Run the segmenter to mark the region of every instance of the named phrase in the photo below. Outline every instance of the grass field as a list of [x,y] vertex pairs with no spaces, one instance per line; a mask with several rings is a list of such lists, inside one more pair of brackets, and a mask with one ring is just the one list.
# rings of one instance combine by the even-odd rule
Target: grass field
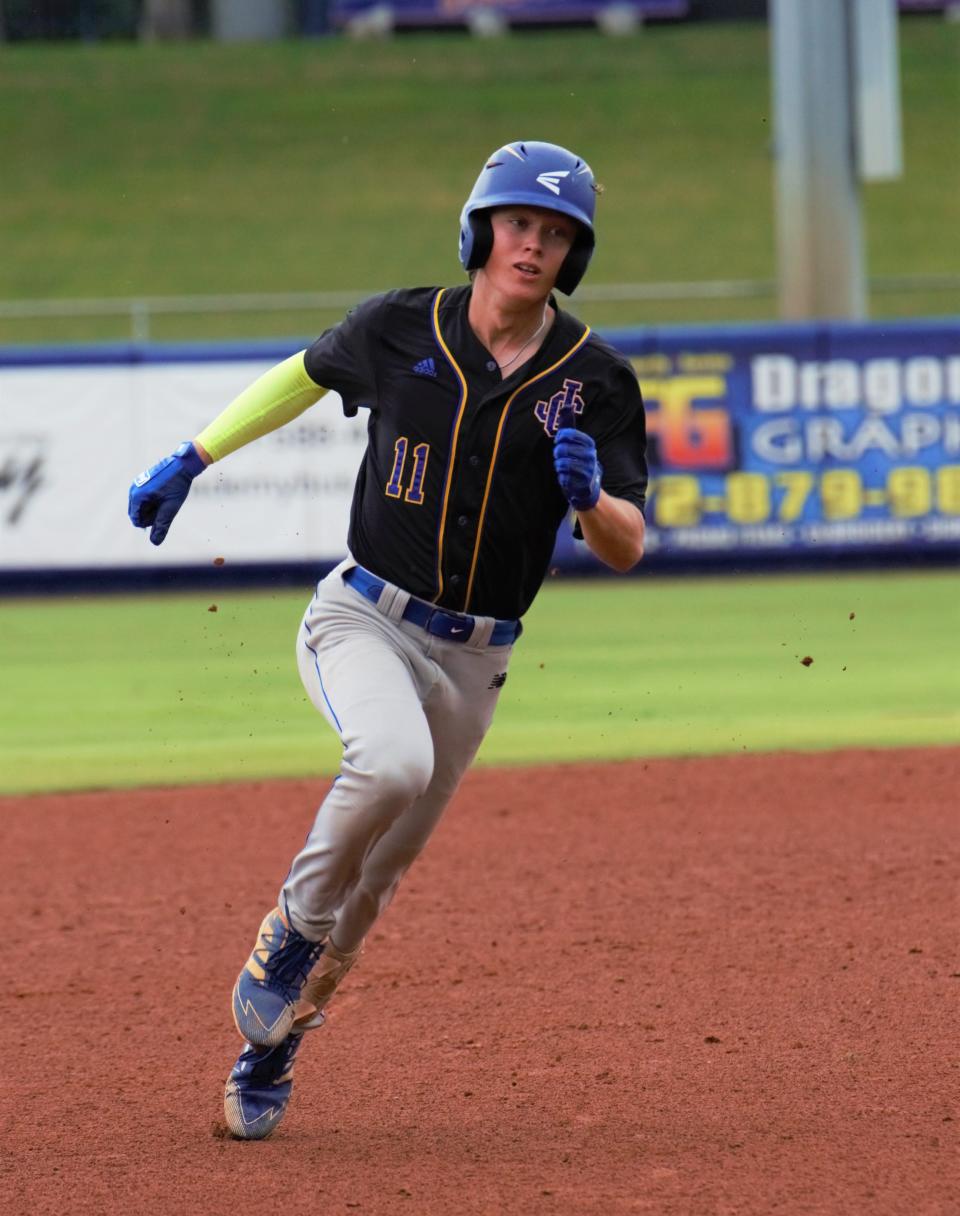
[[[549,583],[531,610],[481,762],[491,764],[768,750],[960,742],[960,670],[952,659],[960,618],[953,575],[939,573],[603,581]],[[5,693],[0,709],[0,791],[9,792],[333,773],[339,760],[339,743],[305,698],[294,667],[293,642],[308,592],[300,592],[0,601],[0,657]]]
[[[591,32],[528,33],[496,43],[424,34],[363,46],[339,40],[247,46],[17,46],[0,48],[0,140],[7,189],[0,191],[0,299],[350,289],[457,280],[456,216],[484,154],[508,138],[538,136],[569,144],[588,155],[604,185],[591,283],[774,277],[768,33],[755,25],[652,27],[636,37],[611,41]],[[489,763],[865,744],[940,743],[960,740],[957,664],[948,662],[960,621],[952,580],[942,575],[831,576],[822,577],[598,582],[549,584],[532,611],[494,727],[480,757]],[[0,790],[17,791],[331,772],[340,750],[300,690],[291,653],[304,593],[223,593],[215,615],[197,596],[0,601],[0,654],[6,694],[0,704]],[[906,169],[903,179],[864,190],[870,273],[877,275],[960,273],[960,26],[920,19],[901,23]],[[598,326],[772,316],[773,301],[577,306],[584,319]],[[158,321],[156,338],[315,334],[336,316],[248,314]],[[0,343],[125,337],[119,321],[0,322]],[[960,312],[960,296],[874,297],[876,316]]]
[[[0,193],[0,299],[353,289],[457,280],[456,215],[484,154],[508,138],[545,137],[583,150],[606,188],[599,210],[600,241],[589,282],[774,277],[774,255],[768,42],[764,25],[653,26],[634,38],[608,39],[589,31],[527,34],[496,42],[437,35],[406,36],[381,45],[334,40],[249,46],[188,45],[16,46],[0,50],[0,136],[7,189]],[[936,19],[901,22],[906,172],[901,180],[864,189],[870,271],[874,276],[960,272],[960,27]],[[577,306],[585,321],[603,325],[773,316],[773,300]],[[315,333],[336,317],[301,313],[159,319],[157,338]],[[0,342],[125,337],[120,321],[28,322],[0,321]],[[960,293],[873,297],[874,315],[929,315],[960,312]]]

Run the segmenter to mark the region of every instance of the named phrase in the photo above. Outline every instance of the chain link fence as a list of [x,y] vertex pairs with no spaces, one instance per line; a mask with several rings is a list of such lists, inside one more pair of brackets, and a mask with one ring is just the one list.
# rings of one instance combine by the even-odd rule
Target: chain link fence
[[[333,324],[347,310],[377,292],[373,290],[17,300],[0,301],[0,345],[78,340],[115,340],[141,342],[193,336],[207,340],[318,332],[318,323]],[[578,289],[570,308],[592,324],[620,325],[725,319],[775,318],[777,287],[775,280],[715,280],[585,285]],[[960,274],[875,277],[869,283],[873,314],[890,316],[945,315],[960,312]],[[921,308],[905,306],[910,298],[922,302]]]

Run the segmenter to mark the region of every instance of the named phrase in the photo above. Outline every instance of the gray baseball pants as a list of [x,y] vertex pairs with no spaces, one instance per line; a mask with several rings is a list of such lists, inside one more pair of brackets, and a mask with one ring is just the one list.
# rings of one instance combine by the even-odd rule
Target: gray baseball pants
[[479,616],[471,639],[462,643],[442,639],[401,618],[409,594],[389,583],[375,606],[343,581],[343,574],[356,563],[348,558],[322,580],[305,614],[297,643],[298,666],[308,696],[340,736],[344,748],[340,773],[319,809],[303,850],[295,857],[280,896],[295,929],[313,941],[329,939],[345,954],[356,949],[393,896],[405,872],[424,847],[489,728],[513,645],[486,646],[494,621]]

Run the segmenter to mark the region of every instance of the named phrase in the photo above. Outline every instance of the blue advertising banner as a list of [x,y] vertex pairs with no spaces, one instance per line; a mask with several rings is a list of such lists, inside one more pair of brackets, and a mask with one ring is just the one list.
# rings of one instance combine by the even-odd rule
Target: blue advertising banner
[[608,336],[635,364],[647,407],[651,484],[647,510],[648,552],[651,557],[819,554],[950,548],[960,551],[960,319],[944,321],[623,331]]
[[[601,11],[610,6],[611,0],[388,0],[394,26],[457,26],[467,24],[471,14],[479,10],[493,10],[510,25],[535,24],[579,24],[593,21]],[[673,19],[687,17],[690,9],[689,0],[626,0],[642,19]],[[332,0],[330,13],[332,24],[340,29],[355,17],[382,6],[382,0]]]

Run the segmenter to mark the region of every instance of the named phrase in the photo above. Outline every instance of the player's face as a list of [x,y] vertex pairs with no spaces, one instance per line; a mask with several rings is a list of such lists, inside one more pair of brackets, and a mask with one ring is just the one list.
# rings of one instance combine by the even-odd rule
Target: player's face
[[566,215],[547,209],[525,206],[509,206],[494,210],[491,215],[493,246],[484,270],[493,285],[514,298],[532,301],[544,299],[553,288],[558,273],[575,239],[577,231],[576,222]]

